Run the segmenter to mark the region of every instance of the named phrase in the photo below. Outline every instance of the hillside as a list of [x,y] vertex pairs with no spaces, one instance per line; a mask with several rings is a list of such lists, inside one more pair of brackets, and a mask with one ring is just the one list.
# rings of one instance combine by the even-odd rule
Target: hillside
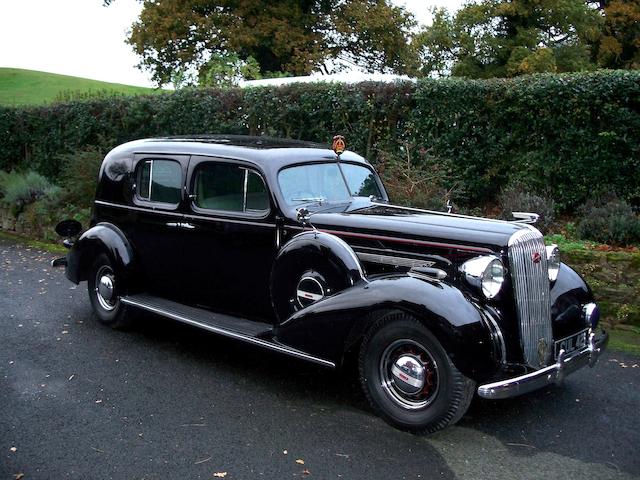
[[38,105],[52,102],[60,99],[79,98],[119,94],[127,95],[144,94],[154,94],[157,90],[141,87],[105,82],[83,78],[37,71],[9,68],[0,68],[0,105]]

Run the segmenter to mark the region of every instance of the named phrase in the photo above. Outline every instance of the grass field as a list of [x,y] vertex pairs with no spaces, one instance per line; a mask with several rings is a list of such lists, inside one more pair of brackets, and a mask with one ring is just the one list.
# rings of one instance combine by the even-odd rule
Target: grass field
[[50,103],[59,100],[85,98],[93,96],[149,94],[157,92],[157,90],[140,87],[99,81],[38,71],[9,68],[0,68],[0,105],[10,106],[33,105],[40,105]]

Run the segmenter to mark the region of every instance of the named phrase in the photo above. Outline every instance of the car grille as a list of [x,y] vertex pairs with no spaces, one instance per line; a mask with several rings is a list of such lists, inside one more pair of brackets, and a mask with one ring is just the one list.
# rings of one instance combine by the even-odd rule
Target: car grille
[[[546,250],[542,235],[536,229],[522,229],[512,235],[509,241],[509,260],[518,316],[521,341],[525,363],[533,367],[538,368],[549,364],[553,351],[553,341],[548,272]],[[541,259],[537,263],[532,260],[539,253]]]

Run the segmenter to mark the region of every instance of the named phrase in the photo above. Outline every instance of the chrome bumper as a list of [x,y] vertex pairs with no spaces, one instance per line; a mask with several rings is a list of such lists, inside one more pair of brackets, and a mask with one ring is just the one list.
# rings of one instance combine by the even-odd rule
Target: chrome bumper
[[576,353],[567,357],[562,349],[555,364],[525,375],[479,386],[478,391],[479,396],[489,399],[504,399],[527,393],[541,388],[551,384],[561,382],[565,376],[587,365],[593,367],[602,351],[606,348],[609,338],[607,332],[603,332],[597,339],[594,333],[589,333],[588,346]]

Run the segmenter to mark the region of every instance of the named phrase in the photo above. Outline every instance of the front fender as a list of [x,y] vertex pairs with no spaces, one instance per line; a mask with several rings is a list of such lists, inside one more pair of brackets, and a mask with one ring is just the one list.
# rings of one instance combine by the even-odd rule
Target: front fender
[[107,254],[121,275],[128,276],[134,266],[134,258],[132,246],[122,231],[115,225],[108,223],[99,223],[83,233],[73,246],[67,256],[67,262],[66,275],[68,279],[77,284],[81,281],[87,280],[89,270],[96,256],[103,252]]
[[499,364],[498,356],[484,312],[470,301],[459,289],[445,283],[404,275],[394,275],[360,283],[297,312],[280,325],[276,333],[279,341],[315,355],[340,363],[345,352],[360,340],[371,325],[386,312],[401,310],[419,319],[439,340],[458,369],[471,378],[478,380],[491,377],[495,372]]
[[294,298],[298,283],[302,276],[310,271],[322,273],[323,292],[339,292],[361,282],[366,282],[364,271],[359,260],[349,245],[338,237],[327,233],[314,231],[308,231],[298,234],[280,249],[273,265],[270,278],[270,291],[272,304],[279,320],[284,321],[302,306],[296,306]]

